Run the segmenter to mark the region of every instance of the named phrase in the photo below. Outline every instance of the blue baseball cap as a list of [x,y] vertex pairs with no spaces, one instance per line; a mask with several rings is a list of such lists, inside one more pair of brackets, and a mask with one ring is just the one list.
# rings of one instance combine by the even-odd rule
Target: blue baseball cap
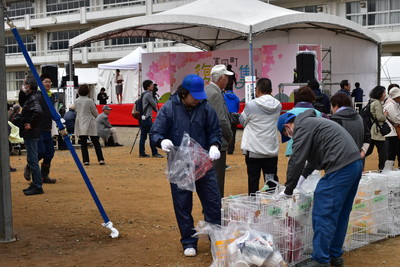
[[284,126],[286,124],[292,119],[296,117],[296,115],[295,114],[286,112],[286,113],[283,114],[279,116],[277,127],[278,127],[278,130],[281,134],[282,139],[282,143],[284,143],[292,139],[283,134]]
[[207,98],[207,96],[204,90],[204,81],[200,76],[193,74],[189,74],[183,79],[182,86],[187,90],[188,90],[193,97],[194,98],[198,100],[202,100]]

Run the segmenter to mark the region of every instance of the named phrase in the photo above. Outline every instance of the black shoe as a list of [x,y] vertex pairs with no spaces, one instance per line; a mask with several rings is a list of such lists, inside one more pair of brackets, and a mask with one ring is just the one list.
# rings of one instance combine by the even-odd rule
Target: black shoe
[[44,192],[42,188],[38,188],[34,186],[32,186],[32,188],[23,192],[25,193],[23,194],[28,195],[32,195],[43,194]]
[[31,179],[31,171],[28,165],[27,164],[24,168],[24,178],[28,181],[32,180]]
[[228,152],[229,155],[232,155],[234,153],[232,152]]
[[295,265],[295,267],[330,267],[330,263],[320,263],[310,258],[302,262]]
[[330,264],[332,265],[330,266],[340,267],[344,267],[345,265],[344,266],[344,261],[343,257],[340,256],[340,257],[335,258],[331,259]]
[[155,154],[157,155],[153,155],[152,157],[157,158],[164,158],[164,156],[160,154]]
[[116,143],[115,142],[114,146],[124,146],[122,144]]
[[146,158],[151,156],[147,154],[143,154],[138,156],[141,158]]
[[24,192],[30,190],[32,187],[33,189],[33,183],[30,183],[28,187],[22,190]]
[[12,168],[10,165],[10,172],[16,172],[16,168]]
[[230,165],[226,165],[225,168],[225,170],[227,170],[231,168],[231,166]]
[[55,179],[53,179],[48,176],[47,177],[43,177],[42,180],[43,183],[47,183],[52,184],[56,183],[57,180]]

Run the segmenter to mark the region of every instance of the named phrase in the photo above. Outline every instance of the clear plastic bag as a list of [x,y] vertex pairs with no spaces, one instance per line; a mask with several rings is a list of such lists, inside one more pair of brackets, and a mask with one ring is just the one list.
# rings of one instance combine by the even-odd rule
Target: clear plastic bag
[[211,250],[213,257],[212,267],[245,266],[252,266],[275,267],[287,266],[280,253],[275,247],[272,235],[254,230],[248,225],[232,223],[226,226],[213,225],[203,221],[200,221],[196,227],[197,232],[196,235],[208,235],[211,241]]
[[171,148],[171,150],[168,155],[168,168],[166,172],[167,178],[171,183],[175,183],[181,189],[195,192],[196,190],[195,181],[203,177],[212,167],[212,162],[208,154],[197,141],[191,138],[188,133],[185,132],[180,146]]

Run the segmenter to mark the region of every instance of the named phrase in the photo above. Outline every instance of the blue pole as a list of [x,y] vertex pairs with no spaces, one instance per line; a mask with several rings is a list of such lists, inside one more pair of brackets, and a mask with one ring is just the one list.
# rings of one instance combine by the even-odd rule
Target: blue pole
[[78,155],[73,147],[68,135],[65,132],[64,126],[61,121],[61,116],[57,112],[52,104],[52,103],[38,74],[28,53],[16,27],[12,27],[11,29],[18,44],[21,49],[26,61],[27,62],[32,73],[35,78],[43,96],[49,108],[52,115],[53,120],[55,121],[60,132],[63,136],[63,138],[68,147],[77,166],[96,205],[104,221],[103,227],[104,226],[110,223],[109,219],[97,195],[95,190],[92,185],[82,164],[79,159]]

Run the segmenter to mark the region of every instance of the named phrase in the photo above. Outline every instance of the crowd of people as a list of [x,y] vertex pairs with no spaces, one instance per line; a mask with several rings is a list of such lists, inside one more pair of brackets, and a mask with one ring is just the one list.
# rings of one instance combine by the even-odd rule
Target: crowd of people
[[[236,77],[230,65],[226,66],[221,64],[213,67],[211,71],[211,81],[207,86],[199,75],[188,74],[159,111],[153,81],[147,80],[142,83],[144,91],[140,98],[142,108],[139,120],[140,130],[139,157],[150,157],[145,151],[145,145],[148,135],[152,157],[163,158],[156,148],[166,151],[168,161],[172,147],[181,145],[183,134],[187,133],[208,152],[213,167],[200,179],[195,181],[196,191],[202,204],[205,221],[215,224],[221,224],[221,200],[224,196],[225,174],[228,167],[226,163],[227,155],[234,153],[236,129],[239,122],[244,128],[240,147],[247,167],[248,185],[248,195],[259,191],[260,178],[262,174],[265,190],[273,190],[279,182],[278,171],[279,132],[282,143],[287,143],[285,152],[288,162],[285,190],[279,193],[280,198],[291,197],[295,188],[299,187],[314,170],[324,170],[324,175],[318,184],[314,194],[314,204],[312,216],[314,234],[312,258],[298,266],[343,266],[342,249],[350,212],[366,158],[377,146],[379,157],[378,169],[393,168],[396,156],[400,162],[400,141],[396,129],[400,122],[400,87],[396,84],[389,86],[388,91],[383,86],[377,86],[370,91],[368,107],[373,124],[369,129],[360,113],[365,112],[362,104],[363,92],[358,81],[352,93],[349,81],[344,79],[340,84],[340,90],[330,98],[321,91],[318,81],[310,80],[307,85],[294,90],[294,107],[282,115],[282,105],[272,94],[272,81],[266,77],[258,79],[255,86],[255,98],[246,103],[244,110],[240,113],[240,100],[235,94]],[[9,120],[18,127],[26,148],[27,162],[24,171],[24,178],[33,182],[24,191],[25,195],[43,194],[43,183],[56,183],[56,179],[49,177],[54,150],[51,113],[40,92],[34,78],[28,75],[19,94],[19,103],[10,107]],[[89,97],[90,89],[87,85],[80,85],[78,91],[78,97],[64,116],[67,132],[79,137],[83,165],[90,165],[88,139],[94,146],[98,163],[103,166],[105,162],[100,141],[100,137],[106,146],[120,146],[117,130],[111,124],[108,117],[112,109],[107,103],[108,98],[103,87],[97,98],[102,106],[102,113],[98,114],[94,100]],[[181,241],[185,257],[197,256],[197,239],[192,236],[195,232],[192,214],[193,193],[171,183],[171,193],[176,217],[181,235]],[[43,74],[41,78],[48,96],[52,99],[51,78]],[[122,94],[122,77],[118,71],[116,79],[118,94]],[[383,133],[382,128],[385,123],[390,127],[389,133]],[[154,121],[153,112],[158,113]],[[119,105],[123,101],[119,95]]]

